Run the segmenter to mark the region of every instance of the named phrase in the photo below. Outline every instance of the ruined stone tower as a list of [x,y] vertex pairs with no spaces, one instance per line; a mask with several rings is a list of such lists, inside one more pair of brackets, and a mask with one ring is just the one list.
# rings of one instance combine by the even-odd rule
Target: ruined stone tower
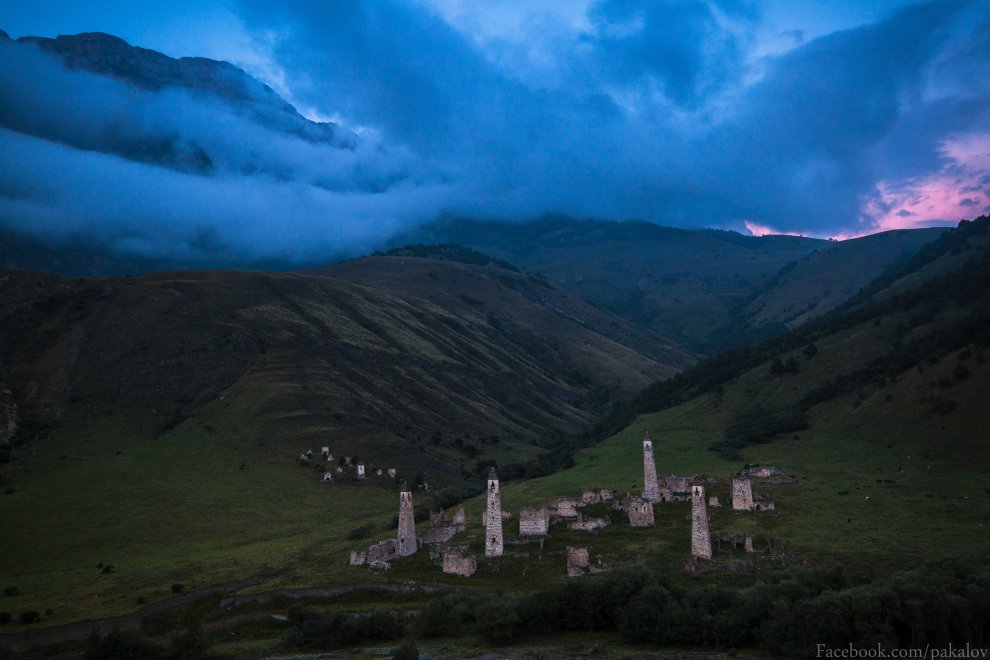
[[501,556],[503,552],[502,514],[500,498],[499,480],[493,467],[489,474],[487,482],[486,532],[485,557]]
[[412,496],[411,491],[402,491],[400,495],[399,521],[398,526],[396,551],[399,557],[404,557],[414,554],[417,550],[417,544]]
[[692,556],[700,557],[711,560],[712,554],[704,487],[696,485],[692,487],[692,547],[691,552]]
[[644,480],[642,498],[651,502],[656,502],[660,501],[660,495],[658,485],[652,442],[648,432],[644,433],[643,449]]
[[733,477],[731,482],[732,488],[732,504],[733,510],[751,511],[754,507],[751,480],[741,477]]

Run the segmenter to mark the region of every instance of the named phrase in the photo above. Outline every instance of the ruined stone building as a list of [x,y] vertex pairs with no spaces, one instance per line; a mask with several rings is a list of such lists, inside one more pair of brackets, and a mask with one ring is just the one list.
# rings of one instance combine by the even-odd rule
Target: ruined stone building
[[568,577],[577,577],[583,575],[587,570],[589,566],[589,552],[587,548],[582,548],[567,546],[566,550],[567,570]]
[[594,530],[601,529],[609,525],[611,521],[609,518],[591,517],[586,517],[579,514],[578,520],[567,524],[567,529],[572,530],[592,531]]
[[733,510],[742,511],[748,511],[753,510],[753,500],[752,487],[750,479],[742,477],[733,477],[731,481],[732,495],[732,504]]
[[643,499],[653,502],[660,501],[660,497],[652,441],[648,432],[645,432],[643,442],[643,464],[644,474],[643,491],[642,495]]
[[622,507],[626,512],[628,516],[631,527],[645,527],[654,525],[654,518],[653,503],[641,497],[638,497],[627,494]]
[[544,536],[548,533],[549,525],[549,511],[546,507],[536,508],[525,507],[520,510],[519,517],[519,532],[520,536]]
[[487,498],[485,524],[485,557],[501,556],[504,550],[502,522],[502,514],[498,476],[493,467],[489,474],[487,482]]
[[[449,540],[458,533],[464,531],[467,527],[462,523],[458,523],[455,521],[448,520],[442,510],[430,514],[430,523],[426,530],[421,534],[421,540],[423,544],[442,543]],[[463,506],[459,510],[461,517],[463,522]]]
[[401,557],[409,556],[415,553],[417,549],[417,544],[412,496],[411,491],[400,492],[400,504],[398,529],[396,542],[397,554]]
[[691,486],[694,479],[693,477],[682,477],[671,474],[664,478],[662,487],[666,487],[672,494],[681,493],[691,493]]
[[579,506],[585,506],[614,500],[612,491],[606,488],[599,488],[597,489],[587,489],[582,492]]
[[385,539],[370,546],[366,556],[369,562],[380,561],[387,561],[393,559],[396,555],[396,541],[393,539]]
[[477,569],[477,562],[475,556],[463,556],[463,546],[458,547],[451,547],[444,550],[442,558],[442,572],[449,574],[453,574],[465,577],[469,577],[475,573]]
[[711,559],[712,555],[711,541],[710,537],[704,487],[696,484],[692,489],[692,524],[691,539],[692,543],[691,552],[692,556]]
[[772,498],[768,495],[763,495],[757,494],[753,496],[753,510],[759,511],[775,510],[775,504]]
[[553,515],[559,518],[575,518],[579,515],[577,509],[580,505],[580,501],[567,497],[557,497],[552,503],[551,508]]
[[365,478],[365,468],[364,464],[359,463],[356,467],[357,475],[357,477],[361,479]]

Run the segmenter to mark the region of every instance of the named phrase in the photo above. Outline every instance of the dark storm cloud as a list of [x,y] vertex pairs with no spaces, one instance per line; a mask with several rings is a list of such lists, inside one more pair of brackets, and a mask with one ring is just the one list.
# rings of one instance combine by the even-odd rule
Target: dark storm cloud
[[386,150],[367,140],[352,150],[308,142],[276,129],[261,126],[229,104],[210,97],[192,96],[175,88],[148,92],[105,77],[68,69],[30,44],[0,43],[0,59],[9,66],[0,67],[0,127],[0,217],[8,227],[57,242],[81,235],[117,249],[150,256],[176,256],[195,259],[297,257],[303,260],[366,249],[409,222],[430,218],[440,210],[445,186],[423,171],[418,161],[401,148]]
[[915,202],[951,180],[953,196],[964,186],[982,186],[979,156],[990,122],[990,10],[983,2],[952,2],[911,6],[882,22],[809,40],[780,56],[751,59],[760,18],[747,3],[608,1],[592,4],[579,31],[546,34],[554,63],[521,71],[508,62],[425,6],[410,2],[318,2],[245,0],[240,12],[249,30],[278,36],[272,53],[296,99],[365,135],[355,151],[311,143],[255,121],[231,104],[170,89],[149,93],[94,75],[68,71],[32,47],[0,42],[0,125],[0,223],[56,239],[81,231],[122,249],[140,253],[314,258],[364,250],[401,229],[448,212],[519,220],[550,212],[620,219],[634,217],[683,226],[761,226],[812,233],[870,230],[889,220],[931,222],[937,209],[978,208],[981,191],[920,208]]

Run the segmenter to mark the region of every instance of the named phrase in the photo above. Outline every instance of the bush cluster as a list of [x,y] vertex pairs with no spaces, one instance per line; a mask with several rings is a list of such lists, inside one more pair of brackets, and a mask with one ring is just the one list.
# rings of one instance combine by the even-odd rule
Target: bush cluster
[[833,648],[884,646],[888,648],[965,646],[984,647],[990,642],[990,567],[945,560],[869,582],[851,580],[840,566],[787,570],[745,588],[708,584],[678,584],[647,570],[624,569],[599,577],[571,581],[549,590],[524,594],[485,593],[452,593],[426,603],[416,618],[407,621],[387,612],[377,611],[366,615],[316,614],[295,606],[289,610],[290,629],[285,640],[294,647],[333,648],[369,641],[400,639],[405,632],[419,638],[438,638],[474,632],[490,643],[501,644],[531,635],[579,631],[617,632],[628,643],[717,648],[756,648],[772,656],[813,657],[818,643]]

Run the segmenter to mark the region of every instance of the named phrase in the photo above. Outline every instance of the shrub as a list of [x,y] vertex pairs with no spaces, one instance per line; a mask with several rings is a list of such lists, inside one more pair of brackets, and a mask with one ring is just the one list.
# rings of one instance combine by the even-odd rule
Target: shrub
[[178,594],[184,592],[184,585],[180,583],[176,583],[170,586],[171,592],[174,594]]
[[41,616],[39,612],[32,610],[28,610],[26,611],[22,611],[19,615],[19,622],[22,624],[32,624],[37,622],[40,620]]
[[11,586],[4,588],[3,595],[6,596],[16,596],[19,592],[19,588],[15,586]]
[[399,646],[392,649],[390,656],[391,660],[419,660],[419,652],[415,640],[411,639],[406,639]]
[[0,625],[4,625],[9,623],[12,619],[12,615],[8,612],[0,612]]

